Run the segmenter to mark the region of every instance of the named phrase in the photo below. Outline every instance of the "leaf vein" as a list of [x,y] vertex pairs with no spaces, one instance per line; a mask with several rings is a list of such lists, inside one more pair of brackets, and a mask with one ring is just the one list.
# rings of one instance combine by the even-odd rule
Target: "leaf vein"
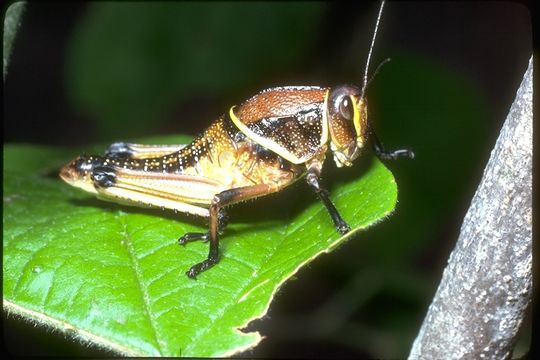
[[116,218],[120,223],[122,227],[122,235],[126,242],[128,253],[132,264],[139,289],[141,293],[144,306],[144,310],[149,320],[157,347],[160,354],[163,354],[163,350],[161,344],[159,340],[157,327],[156,320],[153,315],[150,308],[150,297],[148,293],[148,290],[144,283],[143,278],[142,269],[140,268],[140,264],[136,256],[133,246],[132,238],[128,232],[127,223],[123,220],[121,216],[117,216]]

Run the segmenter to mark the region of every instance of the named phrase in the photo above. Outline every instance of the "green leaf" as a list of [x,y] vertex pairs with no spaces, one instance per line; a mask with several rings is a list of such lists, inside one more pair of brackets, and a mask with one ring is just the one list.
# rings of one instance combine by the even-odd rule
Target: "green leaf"
[[[65,163],[77,154],[65,150],[24,145],[5,145],[4,150],[4,215],[3,282],[4,308],[29,320],[64,332],[70,336],[126,355],[159,356],[221,357],[231,355],[254,346],[262,339],[258,333],[240,331],[251,321],[265,315],[278,288],[301,268],[319,255],[333,249],[363,229],[387,216],[396,207],[397,191],[393,176],[379,161],[367,159],[353,168],[326,173],[333,201],[354,230],[344,238],[336,232],[326,210],[311,193],[287,189],[281,194],[238,205],[246,214],[231,209],[231,222],[221,241],[222,258],[218,265],[191,281],[184,273],[189,267],[207,256],[208,244],[195,242],[182,247],[175,244],[178,237],[189,231],[204,231],[204,221],[164,211],[124,206],[101,201],[62,182],[56,175],[61,158]],[[298,181],[297,189],[307,188]],[[306,199],[297,194],[310,194]]]

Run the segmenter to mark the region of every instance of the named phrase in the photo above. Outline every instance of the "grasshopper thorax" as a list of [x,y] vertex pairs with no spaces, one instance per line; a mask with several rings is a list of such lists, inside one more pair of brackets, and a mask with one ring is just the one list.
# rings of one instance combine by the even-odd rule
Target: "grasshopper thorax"
[[351,166],[353,161],[357,158],[364,144],[364,141],[367,135],[367,104],[366,99],[361,96],[361,90],[355,86],[349,85],[344,85],[338,87],[329,89],[327,95],[326,107],[328,124],[330,137],[330,148],[334,156],[334,161],[338,167],[347,166]]

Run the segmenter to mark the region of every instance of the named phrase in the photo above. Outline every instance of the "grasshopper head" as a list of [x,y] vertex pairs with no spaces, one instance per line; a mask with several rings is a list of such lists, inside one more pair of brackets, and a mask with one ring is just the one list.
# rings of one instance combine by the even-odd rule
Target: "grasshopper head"
[[82,155],[70,162],[62,168],[59,174],[62,179],[70,185],[91,193],[96,193],[96,191],[92,177],[92,173],[94,166],[98,165],[102,162],[97,157]]
[[338,167],[347,166],[351,166],[353,161],[357,158],[363,146],[367,135],[367,103],[366,99],[362,97],[360,89],[354,86],[344,85],[329,90],[327,101],[327,115],[330,137],[330,147],[333,153],[335,162]]

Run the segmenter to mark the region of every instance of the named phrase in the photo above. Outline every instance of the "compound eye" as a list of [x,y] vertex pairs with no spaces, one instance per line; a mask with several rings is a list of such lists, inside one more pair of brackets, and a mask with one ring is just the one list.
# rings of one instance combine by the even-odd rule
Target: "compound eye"
[[342,117],[348,120],[352,120],[354,112],[352,100],[350,96],[344,96],[340,101],[339,106],[339,110]]

